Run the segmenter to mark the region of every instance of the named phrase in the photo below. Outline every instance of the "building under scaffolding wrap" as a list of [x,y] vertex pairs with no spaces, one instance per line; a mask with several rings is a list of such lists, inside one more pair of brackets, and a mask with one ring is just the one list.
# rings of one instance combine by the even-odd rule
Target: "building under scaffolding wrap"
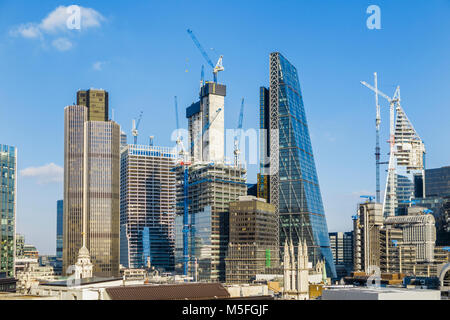
[[[188,275],[199,281],[225,281],[225,258],[228,244],[229,220],[229,203],[236,200],[247,193],[246,178],[246,170],[241,167],[231,166],[221,163],[196,163],[188,167],[188,189],[189,237],[188,249],[189,261]],[[176,248],[176,269],[180,270],[183,261],[181,233],[184,209],[184,168],[180,166],[176,168],[177,182],[177,212],[176,227],[177,231]]]

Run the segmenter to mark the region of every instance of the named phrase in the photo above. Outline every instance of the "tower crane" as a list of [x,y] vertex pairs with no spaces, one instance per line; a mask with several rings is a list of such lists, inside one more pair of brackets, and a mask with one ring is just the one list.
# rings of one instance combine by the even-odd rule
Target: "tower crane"
[[235,166],[238,166],[239,162],[240,148],[240,143],[242,130],[243,122],[244,101],[244,98],[242,98],[241,107],[239,116],[238,127],[238,135],[235,137],[234,142],[234,162]]
[[[395,180],[395,160],[394,156],[395,152],[395,134],[394,129],[395,105],[400,106],[400,88],[398,85],[392,98],[382,92],[376,87],[371,86],[371,85],[364,81],[361,81],[361,84],[365,86],[371,90],[375,92],[376,96],[377,108],[377,117],[378,115],[378,95],[388,100],[390,107],[390,141],[389,139],[390,147],[388,173],[388,183],[386,183],[383,205],[384,210],[386,206],[387,188],[389,183],[390,186],[389,193],[389,197],[391,204],[389,208],[389,215],[394,217],[395,213],[395,209],[393,205],[395,197],[395,192],[394,188]],[[375,77],[376,80],[376,74]]]
[[134,138],[134,145],[138,144],[137,143],[138,132],[138,128],[140,124],[142,118],[143,112],[144,111],[141,111],[137,119],[137,122],[134,118],[132,121],[132,134]]
[[187,28],[187,33],[189,34],[197,48],[198,48],[200,52],[206,61],[211,67],[213,70],[214,83],[217,83],[217,78],[218,72],[223,71],[224,71],[224,68],[222,63],[223,55],[220,55],[220,56],[215,66],[213,62],[212,62],[208,55],[196,37],[192,30],[188,29]]

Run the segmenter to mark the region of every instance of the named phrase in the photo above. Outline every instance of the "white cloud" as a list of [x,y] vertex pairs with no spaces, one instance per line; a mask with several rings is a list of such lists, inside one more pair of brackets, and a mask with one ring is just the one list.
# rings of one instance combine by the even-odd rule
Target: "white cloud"
[[37,179],[38,184],[45,184],[57,182],[63,182],[64,170],[63,168],[59,166],[54,163],[50,163],[39,167],[29,167],[21,170],[19,174],[23,177],[29,177]]
[[[70,10],[68,13],[68,7],[63,6],[59,6],[46,17],[42,21],[39,26],[43,31],[50,33],[54,33],[71,30],[67,26],[67,21],[71,15]],[[101,14],[92,8],[88,8],[80,7],[80,26],[81,30],[86,29],[93,27],[99,27],[102,22],[106,20]]]
[[11,30],[10,34],[13,36],[21,36],[25,38],[36,38],[41,36],[41,32],[37,26],[31,23],[26,23],[28,24],[23,24],[12,30]]
[[98,71],[102,71],[103,67],[107,62],[103,61],[98,61],[94,63],[93,64],[92,66],[93,70]]
[[66,51],[72,48],[72,43],[66,38],[59,38],[52,41],[52,44],[57,50],[62,51]]
[[[10,31],[10,35],[15,36],[20,36],[27,39],[36,38],[44,39],[44,35],[48,35],[55,36],[59,34],[69,35],[75,31],[82,31],[96,27],[100,27],[103,22],[107,19],[97,11],[91,8],[78,7],[80,8],[79,30],[69,28],[70,24],[70,20],[74,11],[68,10],[69,6],[60,6],[51,12],[39,23],[25,23],[15,27]],[[61,51],[69,50],[72,46],[72,43],[66,38],[59,38],[52,41],[52,43],[55,48]]]

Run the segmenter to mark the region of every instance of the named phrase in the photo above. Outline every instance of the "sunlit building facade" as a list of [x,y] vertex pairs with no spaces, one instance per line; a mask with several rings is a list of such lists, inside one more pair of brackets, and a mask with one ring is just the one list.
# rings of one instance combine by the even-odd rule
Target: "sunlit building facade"
[[16,227],[15,223],[16,217],[16,198],[17,182],[16,178],[17,166],[17,149],[13,146],[11,146],[0,144],[0,212],[1,216],[0,223],[0,273],[6,273],[6,277],[14,277],[15,273],[15,237]]
[[144,268],[150,262],[151,266],[161,271],[172,271],[174,267],[175,232],[176,179],[174,169],[176,158],[176,150],[171,148],[143,145],[129,145],[121,150],[121,177],[120,216],[121,232],[127,234],[121,234],[121,248],[127,251],[127,254],[121,252],[121,264],[128,268]]
[[269,137],[270,155],[270,202],[276,206],[280,221],[280,243],[292,240],[296,246],[298,240],[307,240],[309,259],[314,264],[324,258],[326,262],[327,274],[333,278],[337,277],[329,240],[327,226],[315,164],[314,158],[297,70],[285,57],[278,52],[270,53],[270,86],[269,90],[270,108],[270,133]]
[[63,275],[67,272],[72,273],[68,269],[76,264],[79,251],[83,244],[83,208],[86,208],[86,246],[89,251],[93,265],[93,275],[98,276],[115,276],[119,274],[119,213],[120,161],[119,157],[120,135],[120,126],[113,121],[88,121],[89,107],[81,105],[65,107],[65,150],[64,183],[63,242]]

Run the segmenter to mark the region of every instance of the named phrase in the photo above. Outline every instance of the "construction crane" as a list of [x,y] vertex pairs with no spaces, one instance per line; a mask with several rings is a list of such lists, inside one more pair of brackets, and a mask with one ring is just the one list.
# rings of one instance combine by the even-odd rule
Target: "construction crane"
[[141,111],[137,119],[137,122],[134,118],[132,121],[132,134],[134,138],[134,145],[137,145],[138,129],[139,126],[142,118],[143,112],[144,111]]
[[190,36],[202,55],[206,61],[211,67],[213,70],[214,83],[217,83],[217,78],[218,72],[223,71],[224,71],[224,68],[222,64],[223,55],[220,56],[215,66],[213,62],[212,62],[208,55],[194,34],[192,30],[188,29],[187,30],[187,31]]
[[[183,275],[187,276],[188,272],[189,255],[188,250],[188,234],[192,227],[189,224],[189,202],[188,198],[189,194],[189,167],[191,163],[187,156],[194,147],[196,143],[200,140],[211,125],[215,121],[222,109],[223,108],[219,108],[210,122],[205,125],[202,130],[192,142],[188,151],[186,152],[184,149],[181,139],[177,138],[177,144],[180,149],[179,156],[177,161],[178,165],[175,169],[182,167],[183,169],[183,227],[182,231],[183,235]],[[177,101],[175,98],[175,102],[177,127],[179,127],[178,122]]]
[[241,106],[238,123],[238,128],[237,126],[238,131],[238,135],[235,137],[234,142],[234,162],[235,166],[238,166],[239,162],[240,148],[240,143],[242,130],[243,122],[244,101],[244,98],[242,98]]
[[150,136],[149,139],[149,146],[153,147],[154,143],[154,136]]
[[360,198],[364,198],[369,199],[366,201],[371,202],[372,202],[372,200],[376,197],[369,195],[361,195]]
[[[389,194],[389,198],[391,203],[390,207],[390,211],[389,215],[394,217],[395,213],[395,209],[392,203],[394,203],[395,195],[394,185],[395,183],[395,161],[394,157],[395,151],[395,130],[394,126],[395,112],[395,105],[400,106],[400,88],[398,85],[392,98],[382,92],[364,81],[360,83],[376,93],[376,101],[378,101],[378,95],[379,95],[388,100],[390,107],[390,141],[389,139],[390,146],[388,172],[388,183],[386,183],[383,205],[383,210],[385,209],[386,205],[387,190],[388,184],[390,185]],[[377,109],[378,107],[378,102],[377,103]]]

